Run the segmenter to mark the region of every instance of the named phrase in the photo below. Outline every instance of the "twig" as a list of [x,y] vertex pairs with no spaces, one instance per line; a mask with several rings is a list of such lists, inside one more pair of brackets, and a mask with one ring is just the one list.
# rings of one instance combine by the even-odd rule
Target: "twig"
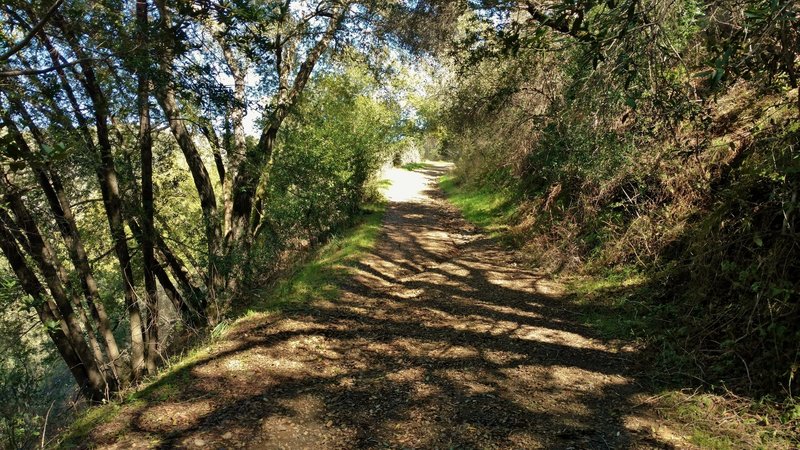
[[752,380],[750,375],[749,368],[745,360],[738,354],[736,354],[740,359],[743,363],[745,367],[747,376],[749,383],[749,390],[752,391]]
[[49,416],[52,410],[55,400],[51,403],[51,404],[46,414],[43,426],[42,434],[41,439],[41,443],[40,448],[43,449],[45,448],[46,438],[46,433],[48,422]]

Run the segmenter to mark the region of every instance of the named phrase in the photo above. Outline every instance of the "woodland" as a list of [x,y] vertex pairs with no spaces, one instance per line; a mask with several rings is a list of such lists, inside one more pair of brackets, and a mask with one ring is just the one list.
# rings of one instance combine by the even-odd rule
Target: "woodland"
[[800,7],[794,0],[388,0],[4,0],[0,9],[0,363],[0,441],[7,448],[39,447],[48,419],[68,423],[74,411],[118,400],[161,371],[167,361],[212,335],[254,302],[254,293],[276,281],[314,249],[358,222],[370,205],[381,204],[381,171],[410,152],[455,163],[442,185],[470,220],[470,207],[477,211],[476,223],[499,229],[500,239],[544,273],[564,280],[575,297],[613,310],[613,319],[597,319],[597,327],[644,344],[665,385],[700,388],[771,407],[770,413],[790,435],[800,428],[800,407],[795,402],[800,355],[800,198],[800,97]]

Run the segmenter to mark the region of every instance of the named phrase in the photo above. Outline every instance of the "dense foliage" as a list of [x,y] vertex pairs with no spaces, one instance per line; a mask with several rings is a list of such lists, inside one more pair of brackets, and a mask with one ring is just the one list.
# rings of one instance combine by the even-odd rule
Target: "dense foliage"
[[298,106],[296,114],[285,126],[265,190],[263,206],[262,226],[255,231],[259,237],[259,257],[322,240],[351,219],[358,211],[364,201],[378,201],[375,174],[389,160],[392,150],[400,145],[398,131],[401,122],[399,106],[390,98],[382,98],[377,94],[375,85],[363,71],[352,68],[340,73],[323,73],[313,81],[306,94]]
[[455,158],[462,183],[507,188],[518,206],[512,233],[537,263],[556,271],[581,270],[591,274],[640,273],[638,295],[631,288],[607,295],[638,296],[639,314],[657,319],[647,325],[668,328],[659,332],[658,355],[673,371],[693,374],[711,384],[790,397],[800,359],[800,299],[797,216],[799,120],[797,90],[798,12],[796,2],[669,2],[632,0],[601,2],[474,2],[456,22],[446,17],[442,26],[456,28],[460,34],[449,53],[458,77],[442,87],[449,133],[443,149]]

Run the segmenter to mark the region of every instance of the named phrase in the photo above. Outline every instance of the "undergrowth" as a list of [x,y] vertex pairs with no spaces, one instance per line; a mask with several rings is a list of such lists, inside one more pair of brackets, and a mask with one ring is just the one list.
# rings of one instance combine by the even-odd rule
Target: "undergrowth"
[[452,203],[459,208],[467,220],[483,228],[494,237],[504,238],[509,237],[507,233],[512,219],[517,211],[518,206],[513,193],[510,189],[496,189],[471,185],[462,182],[456,177],[452,175],[445,175],[439,181],[439,185]]
[[[625,123],[629,110],[604,110],[602,116],[592,118],[554,102],[551,121],[531,129],[509,128],[499,133],[496,128],[518,123],[520,108],[509,108],[486,113],[494,128],[490,139],[483,135],[486,125],[480,121],[448,144],[457,155],[456,178],[443,181],[443,187],[470,219],[492,231],[498,231],[520,246],[532,263],[548,272],[601,278],[618,273],[635,272],[644,278],[638,291],[642,306],[669,319],[669,351],[685,357],[686,372],[709,387],[723,385],[739,395],[770,395],[792,401],[800,359],[800,309],[798,209],[798,178],[800,163],[796,147],[800,125],[796,116],[797,90],[765,91],[742,81],[705,105],[701,115],[684,117],[661,134],[643,130],[650,122]],[[466,187],[472,190],[467,198],[458,191]]]
[[[743,397],[728,390],[723,381],[714,386],[697,377],[696,357],[687,351],[682,342],[690,330],[674,319],[684,313],[682,304],[670,299],[670,291],[675,280],[670,277],[670,270],[663,270],[657,273],[649,272],[633,264],[623,264],[601,269],[596,267],[553,274],[564,283],[568,298],[584,324],[596,330],[604,338],[630,342],[643,350],[645,376],[658,394],[654,396],[654,408],[684,433],[691,444],[706,449],[762,448],[767,449],[797,448],[800,428],[800,406],[792,398],[779,400],[772,396]],[[497,238],[525,249],[525,241],[520,235],[520,197],[509,190],[493,189],[479,184],[460,182],[456,176],[446,175],[440,179],[440,185],[450,201],[459,209],[467,220],[491,232]],[[687,389],[682,386],[695,384],[702,381],[703,389]]]
[[402,165],[403,170],[404,169],[410,171],[412,171],[420,169],[424,169],[428,167],[428,165],[422,162],[412,162]]
[[249,306],[244,316],[251,316],[258,313],[271,313],[305,305],[317,300],[334,300],[339,294],[337,283],[349,274],[349,266],[374,245],[378,235],[385,207],[384,203],[375,203],[362,207],[364,213],[358,220],[356,225],[339,235],[334,235],[319,250],[312,254],[307,262],[301,265],[287,278],[281,280],[275,285],[271,287]]

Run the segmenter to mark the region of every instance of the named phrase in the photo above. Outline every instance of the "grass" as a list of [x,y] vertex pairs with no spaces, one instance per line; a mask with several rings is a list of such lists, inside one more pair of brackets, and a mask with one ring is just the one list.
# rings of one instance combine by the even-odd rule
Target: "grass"
[[[183,354],[173,356],[161,370],[158,374],[133,390],[121,393],[124,398],[120,401],[113,401],[107,404],[88,408],[79,415],[61,435],[53,447],[67,449],[84,447],[91,431],[100,425],[113,421],[124,409],[132,409],[152,403],[162,402],[174,398],[189,381],[189,370],[195,363],[208,356],[216,339],[212,338]],[[118,430],[119,435],[124,434],[128,429]]]
[[509,225],[517,211],[518,204],[515,200],[513,193],[508,190],[474,186],[462,183],[453,175],[445,175],[439,181],[439,186],[448,198],[462,213],[468,221],[486,230],[492,237],[501,238],[507,237],[506,233],[509,229]]
[[771,418],[777,415],[775,405],[764,402],[757,403],[752,400],[684,390],[685,391],[666,391],[659,396],[658,408],[665,417],[681,424],[689,442],[700,448],[719,450],[733,450],[741,448],[768,449],[781,449],[798,448],[797,428],[793,430],[791,424],[783,423],[772,423]]
[[356,225],[339,236],[334,236],[313,255],[306,263],[302,265],[289,277],[281,281],[252,305],[245,315],[250,316],[257,313],[270,313],[306,305],[316,300],[333,300],[339,296],[338,282],[350,273],[349,266],[358,260],[361,255],[373,248],[380,230],[385,204],[373,204],[363,208],[365,212]]
[[676,348],[665,335],[664,327],[679,314],[674,305],[652,300],[658,297],[658,284],[635,270],[615,269],[591,276],[573,277],[567,283],[567,289],[581,314],[583,323],[599,331],[604,338],[634,340],[641,344],[652,367],[650,372],[645,374],[659,394],[653,397],[658,400],[653,404],[660,416],[682,433],[687,441],[697,448],[719,450],[733,450],[741,448],[768,449],[800,448],[798,437],[800,422],[800,407],[791,408],[764,398],[759,399],[740,397],[730,392],[723,386],[706,386],[698,390],[680,388],[687,385],[686,374],[691,371],[692,362],[686,353]]
[[[640,335],[648,323],[640,314],[629,293],[646,283],[644,277],[631,270],[614,270],[602,276],[570,277],[566,287],[574,300],[576,308],[581,311],[584,324],[596,329],[605,337],[612,339],[627,339]],[[468,221],[486,230],[491,236],[512,245],[516,238],[510,234],[510,228],[516,217],[518,202],[511,191],[477,186],[461,183],[454,175],[446,175],[440,179],[439,184],[450,202],[457,207]]]
[[57,448],[77,448],[85,441],[85,437],[97,426],[113,419],[117,416],[121,408],[120,404],[114,403],[90,408],[73,421],[67,432],[57,446]]
[[190,381],[190,369],[199,361],[211,356],[213,344],[224,339],[228,331],[243,323],[261,320],[271,315],[301,307],[305,307],[319,299],[335,300],[339,296],[338,281],[349,275],[351,266],[366,252],[373,248],[377,240],[385,207],[385,203],[375,203],[362,208],[363,212],[354,225],[331,239],[314,252],[289,276],[263,292],[247,309],[239,314],[237,318],[223,322],[217,326],[205,342],[184,354],[173,357],[157,375],[134,391],[127,392],[123,400],[96,407],[89,408],[78,417],[63,434],[56,446],[60,448],[75,448],[84,446],[91,430],[116,418],[123,409],[165,401],[176,397]]
[[648,330],[657,326],[650,316],[653,312],[640,301],[642,291],[646,290],[647,278],[640,274],[628,271],[614,271],[603,276],[593,276],[571,277],[566,280],[566,291],[570,293],[575,304],[582,311],[582,322],[596,330],[604,337],[610,339],[637,339],[646,338]]
[[404,166],[401,167],[406,170],[412,171],[420,169],[424,169],[429,167],[429,165],[425,163],[419,162],[413,162],[402,165]]
[[[648,333],[659,328],[653,321],[653,316],[662,311],[653,311],[641,301],[642,296],[647,294],[649,280],[633,268],[618,268],[611,270],[606,270],[599,274],[578,276],[572,275],[565,277],[565,291],[571,299],[575,310],[580,312],[582,323],[597,330],[606,339],[635,339],[646,338]],[[492,236],[512,245],[519,243],[519,236],[512,236],[511,228],[517,218],[518,202],[511,191],[461,183],[454,175],[446,175],[440,179],[439,184],[450,202],[457,207],[468,221],[484,229]]]

